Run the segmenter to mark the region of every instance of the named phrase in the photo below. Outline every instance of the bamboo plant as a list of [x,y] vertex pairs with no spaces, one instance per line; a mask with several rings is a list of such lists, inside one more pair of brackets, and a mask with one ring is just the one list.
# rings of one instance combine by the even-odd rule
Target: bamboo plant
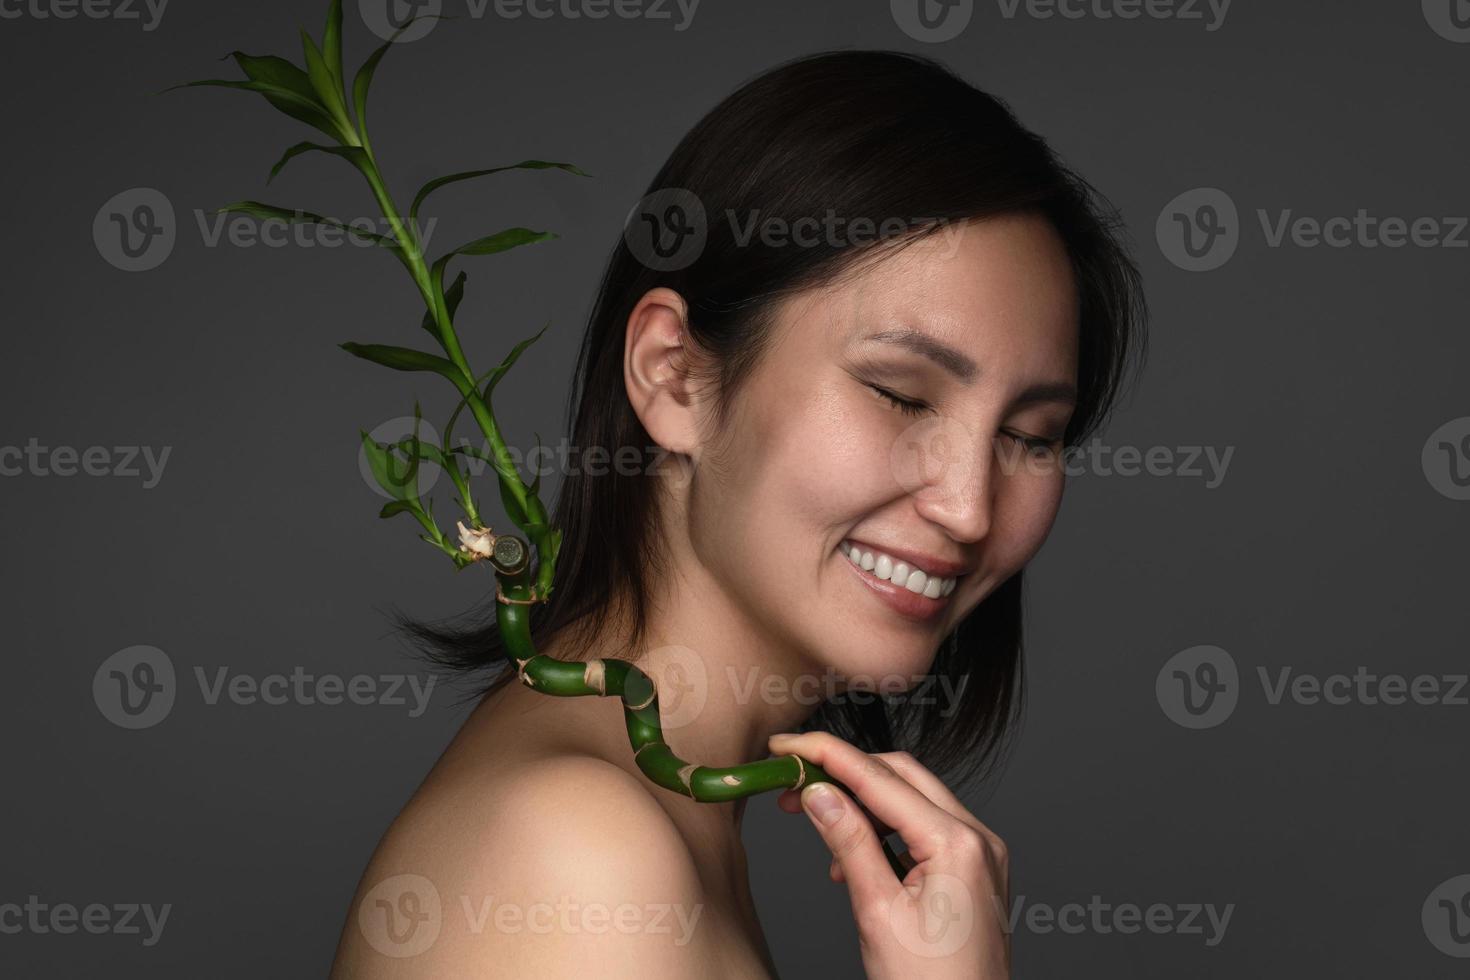
[[[627,732],[638,768],[655,784],[701,802],[726,802],[759,793],[824,781],[842,785],[816,764],[793,754],[727,767],[700,766],[678,757],[662,736],[658,695],[653,680],[634,663],[614,658],[566,662],[537,652],[530,637],[531,606],[551,600],[562,531],[553,527],[539,492],[539,474],[528,486],[515,464],[491,408],[494,389],[542,330],[516,344],[502,362],[480,375],[468,361],[455,325],[468,277],[463,270],[445,287],[448,266],[456,257],[494,254],[558,237],[518,226],[478,238],[429,260],[419,235],[418,217],[429,196],[447,185],[510,170],[555,169],[585,177],[574,165],[536,160],[451,174],[428,181],[415,192],[406,215],[395,204],[369,138],[367,107],[370,86],[381,61],[402,32],[426,14],[411,19],[366,59],[348,85],[343,65],[341,0],[332,0],[320,44],[302,29],[304,68],[282,57],[229,52],[246,78],[199,80],[169,87],[216,86],[258,93],[275,109],[324,133],[332,142],[300,142],[288,148],[271,169],[267,184],[294,158],[313,151],[338,156],[363,176],[393,235],[376,234],[317,213],[247,200],[225,205],[216,212],[330,226],[379,245],[406,270],[426,308],[419,326],[438,350],[351,341],[339,346],[357,357],[399,371],[437,373],[453,385],[459,397],[438,444],[419,438],[420,407],[415,402],[413,435],[396,442],[378,443],[364,430],[360,440],[375,479],[392,499],[378,512],[381,519],[409,513],[424,531],[418,536],[446,556],[457,569],[488,563],[496,578],[497,622],[508,660],[525,686],[549,695],[619,697],[623,703]],[[457,542],[440,529],[430,501],[419,494],[418,471],[422,464],[438,466],[451,480],[464,518],[457,520]],[[495,534],[485,522],[470,483],[470,458],[493,468],[506,516],[525,535]],[[451,444],[455,426],[466,409],[489,449]]]

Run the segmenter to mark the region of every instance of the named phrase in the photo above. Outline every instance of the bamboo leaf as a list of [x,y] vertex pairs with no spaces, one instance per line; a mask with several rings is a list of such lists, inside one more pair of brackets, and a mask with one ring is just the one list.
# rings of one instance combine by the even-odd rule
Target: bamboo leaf
[[415,219],[425,199],[437,189],[452,183],[515,169],[561,169],[582,176],[589,176],[574,165],[534,160],[528,160],[517,164],[487,169],[459,173],[437,178],[428,182],[421,187],[415,196],[410,207],[410,219]]
[[381,509],[379,513],[379,518],[388,518],[404,512],[414,512],[416,504],[411,500],[394,500],[385,504]]
[[431,371],[442,375],[453,381],[461,377],[461,372],[451,361],[425,352],[389,345],[346,342],[338,346],[356,356],[393,369],[403,371]]
[[308,97],[281,85],[263,81],[251,80],[247,81],[211,79],[184,83],[166,88],[162,92],[184,87],[211,86],[231,88],[260,93],[273,107],[289,116],[309,124],[335,138],[342,139],[341,129],[331,118],[329,113],[315,98],[314,93]]
[[379,486],[398,501],[416,501],[417,458],[409,460],[407,469],[400,473],[395,459],[387,449],[375,442],[367,431],[361,430],[362,445],[372,473]]
[[341,138],[345,143],[356,143],[356,138],[352,134],[352,125],[346,114],[345,95],[328,66],[322,53],[309,35],[302,29],[301,35],[307,75],[313,90],[332,118],[338,122],[342,129]]
[[542,336],[549,326],[549,322],[535,334],[519,342],[501,364],[492,370],[483,392],[482,398],[488,402],[494,389],[501,379],[509,370],[524,351],[528,347]]
[[517,227],[475,240],[462,246],[443,256],[434,263],[431,271],[436,282],[442,283],[443,275],[449,261],[457,255],[482,255],[499,253],[520,246],[558,238],[554,233],[533,231],[528,229]]
[[249,214],[255,217],[267,219],[277,219],[295,223],[314,223],[339,228],[366,240],[370,240],[400,255],[402,251],[392,239],[345,224],[336,219],[299,209],[288,209],[253,201],[240,201],[218,208],[217,213],[233,212]]
[[334,82],[334,90],[344,93],[344,76],[341,41],[343,16],[341,0],[332,0],[323,34],[322,49],[323,58]]
[[443,15],[430,14],[415,16],[409,20],[390,37],[388,41],[378,47],[360,67],[354,79],[353,88],[353,98],[359,132],[365,136],[367,129],[367,99],[372,80],[378,66],[384,56],[400,35],[419,19],[429,18],[444,19],[454,19]]
[[296,144],[287,150],[271,170],[267,180],[267,185],[290,160],[304,153],[314,151],[326,152],[340,156],[364,172],[368,162],[366,154],[360,147],[350,146],[330,146],[307,141]]

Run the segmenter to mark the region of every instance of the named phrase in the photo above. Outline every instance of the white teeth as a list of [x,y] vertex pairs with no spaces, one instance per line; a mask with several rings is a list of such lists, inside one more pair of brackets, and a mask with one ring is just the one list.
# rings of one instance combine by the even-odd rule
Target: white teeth
[[931,598],[947,597],[956,587],[957,579],[930,576],[921,570],[912,567],[887,555],[864,550],[856,545],[845,543],[840,548],[851,562],[876,577],[906,588],[910,591]]

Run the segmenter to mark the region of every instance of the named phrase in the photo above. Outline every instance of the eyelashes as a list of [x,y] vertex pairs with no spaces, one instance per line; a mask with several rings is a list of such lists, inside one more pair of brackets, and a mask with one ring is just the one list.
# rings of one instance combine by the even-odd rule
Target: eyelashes
[[[932,408],[926,402],[905,398],[881,386],[865,381],[866,386],[905,415],[913,417],[921,416]],[[1001,435],[1017,442],[1029,452],[1040,454],[1053,452],[1060,447],[1063,439],[1034,436],[1012,431],[1002,430]]]
[[914,416],[922,415],[930,406],[925,402],[906,399],[885,388],[868,382],[866,386],[907,415]]

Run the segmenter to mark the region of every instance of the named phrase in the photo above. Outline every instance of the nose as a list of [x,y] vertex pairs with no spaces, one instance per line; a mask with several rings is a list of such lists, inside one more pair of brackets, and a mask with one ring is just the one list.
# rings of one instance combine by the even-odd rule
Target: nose
[[919,463],[916,469],[920,485],[911,490],[918,513],[926,519],[942,526],[954,540],[971,544],[982,540],[990,532],[994,511],[995,479],[992,440],[989,435],[955,424],[933,433],[920,445],[914,447]]

